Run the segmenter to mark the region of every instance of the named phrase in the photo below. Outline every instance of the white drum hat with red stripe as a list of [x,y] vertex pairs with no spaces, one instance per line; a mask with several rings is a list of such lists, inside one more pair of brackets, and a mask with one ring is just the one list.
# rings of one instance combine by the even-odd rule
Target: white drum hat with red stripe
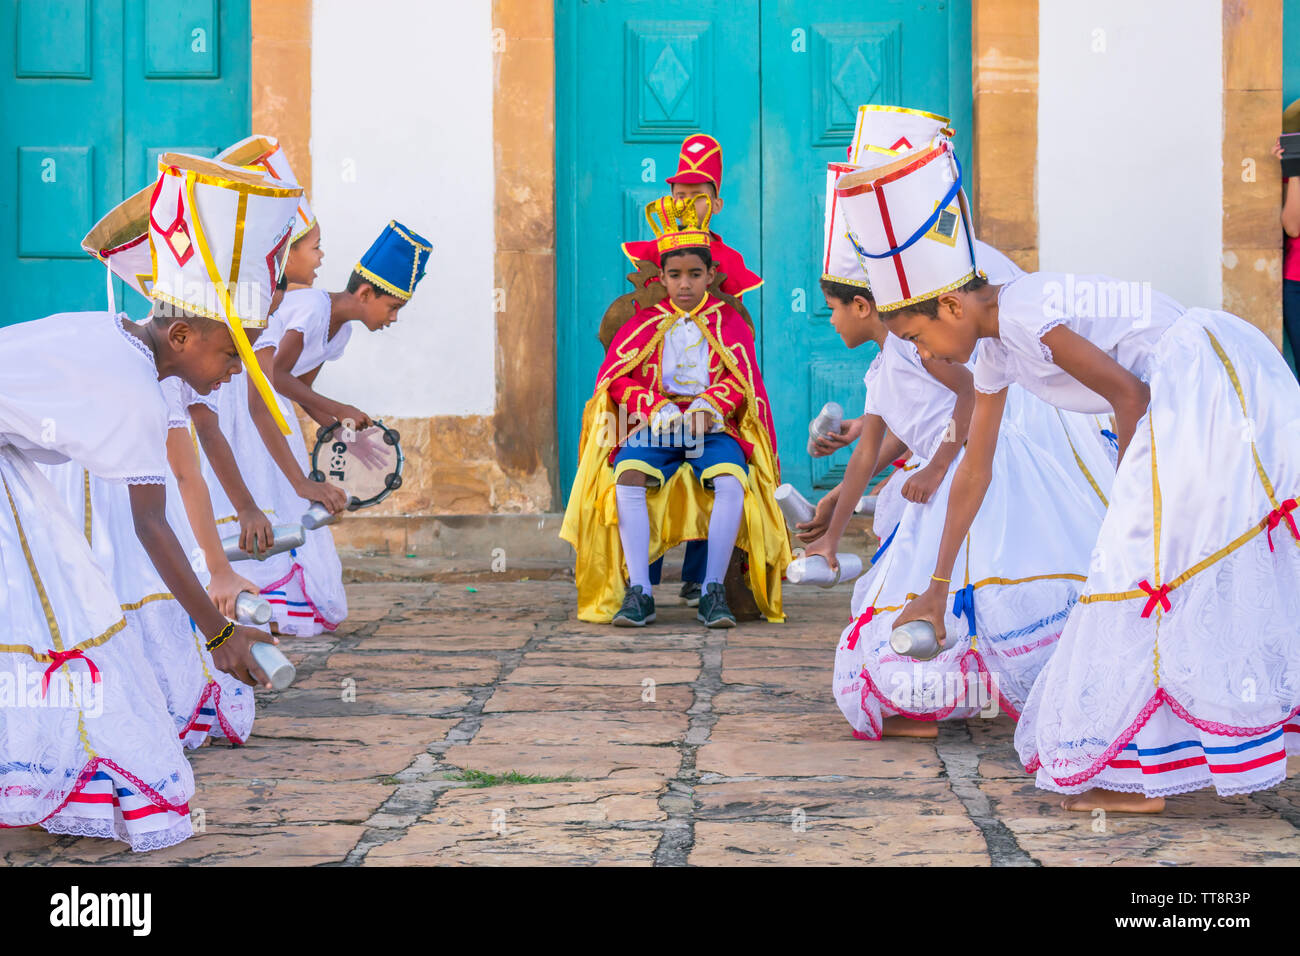
[[869,289],[870,285],[867,273],[853,246],[843,214],[838,205],[835,189],[838,182],[845,175],[860,171],[862,167],[845,163],[827,163],[827,171],[823,268],[822,279]]
[[853,164],[876,165],[873,155],[884,158],[894,157],[933,145],[936,139],[949,140],[953,134],[949,118],[920,110],[888,105],[870,104],[859,107],[855,129],[848,154],[848,161]]
[[843,174],[836,184],[837,207],[844,217],[854,252],[864,263],[877,309],[884,312],[922,301],[966,284],[976,273],[970,214],[961,185],[960,167],[947,140],[927,149],[906,155],[880,167]]

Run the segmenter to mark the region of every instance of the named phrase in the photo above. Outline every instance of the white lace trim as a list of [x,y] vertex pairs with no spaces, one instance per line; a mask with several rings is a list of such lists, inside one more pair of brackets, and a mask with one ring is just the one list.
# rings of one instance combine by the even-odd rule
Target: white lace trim
[[1038,344],[1045,361],[1054,364],[1053,354],[1049,346],[1042,342],[1042,336],[1054,328],[1060,325],[1067,324],[1068,318],[1061,317],[1050,320],[1045,323],[1034,333],[1034,337]]
[[61,813],[41,825],[50,833],[118,840],[129,844],[134,852],[144,852],[165,848],[179,843],[192,836],[193,830],[189,816],[183,817],[164,830],[131,834],[123,825],[122,821],[116,816],[111,820],[90,819],[66,815]]
[[[976,392],[977,391],[983,394],[997,394],[1005,390],[1008,386],[1004,386],[1000,388],[988,388],[975,383]],[[1005,427],[1006,422],[1002,423]]]
[[131,485],[152,484],[166,485],[166,478],[162,476],[130,476],[115,480],[119,483]]
[[189,418],[169,418],[167,425],[168,429],[188,429],[190,424]]
[[1049,779],[1035,784],[1038,788],[1069,795],[1073,795],[1097,789],[1128,793],[1140,793],[1149,798],[1172,796],[1204,789],[1214,789],[1218,796],[1235,796],[1273,788],[1285,781],[1287,775],[1284,769],[1267,778],[1262,778],[1256,782],[1219,786],[1211,773],[1203,777],[1166,787],[1148,787],[1140,783],[1110,783],[1097,777],[1078,785],[1070,786],[1060,786]]
[[156,374],[157,369],[155,357],[149,348],[136,336],[126,330],[123,323],[131,321],[125,313],[119,313],[113,318],[119,331],[123,336],[147,361]]

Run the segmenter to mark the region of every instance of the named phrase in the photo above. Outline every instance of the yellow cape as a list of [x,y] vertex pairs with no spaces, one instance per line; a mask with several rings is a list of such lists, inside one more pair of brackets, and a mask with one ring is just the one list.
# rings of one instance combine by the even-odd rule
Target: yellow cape
[[[618,405],[608,396],[608,385],[620,372],[615,370],[604,378],[584,409],[577,474],[571,490],[560,535],[576,549],[575,581],[578,591],[578,619],[608,624],[620,608],[625,588],[625,565],[619,536],[614,471],[607,461],[617,442]],[[741,437],[754,446],[745,491],[743,516],[735,544],[748,554],[747,582],[758,606],[769,622],[783,623],[781,587],[784,571],[791,560],[788,537],[774,494],[780,477],[767,429],[756,412],[757,400],[751,381],[741,373],[730,351],[722,347],[704,323],[696,319],[712,348],[721,355],[732,374],[745,384],[746,400],[739,426]],[[713,497],[696,478],[688,461],[659,488],[646,496],[650,525],[650,562],[684,540],[706,538]],[[628,370],[654,355],[668,322],[623,365]]]

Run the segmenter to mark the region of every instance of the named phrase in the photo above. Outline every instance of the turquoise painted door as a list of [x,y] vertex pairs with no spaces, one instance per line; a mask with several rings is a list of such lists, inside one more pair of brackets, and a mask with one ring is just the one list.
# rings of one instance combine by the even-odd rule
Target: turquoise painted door
[[763,374],[774,407],[783,477],[809,495],[838,481],[848,452],[815,462],[806,455],[807,423],[825,401],[835,399],[853,416],[862,408],[869,350],[847,351],[834,333],[819,290],[825,162],[844,159],[860,103],[901,102],[953,117],[962,164],[968,163],[971,117],[970,0],[658,0],[556,0],[558,309],[557,314],[557,389],[562,493],[566,498],[575,473],[581,412],[603,355],[594,333],[608,302],[629,289],[620,241],[647,236],[640,208],[665,190],[664,179],[674,170],[678,143],[692,131],[710,132],[724,145],[724,205],[716,229],[766,281],[745,299],[754,318]]
[[[757,4],[754,0],[623,0],[619,2],[558,0],[556,7],[557,133],[557,227],[560,256],[558,276],[557,389],[562,491],[566,497],[575,473],[581,415],[604,355],[595,333],[609,302],[633,288],[624,278],[630,269],[620,247],[622,242],[651,237],[643,212],[645,204],[671,190],[664,180],[675,172],[680,144],[687,135],[700,130],[715,136],[723,146],[723,208],[713,228],[751,263],[759,261],[760,157]],[[761,322],[756,294],[745,297],[756,324]]]
[[826,162],[845,160],[859,105],[872,102],[912,106],[954,118],[960,160],[967,166],[971,111],[969,2],[914,2],[910,0],[764,0],[762,26],[762,178],[763,372],[774,409],[783,479],[809,494],[831,488],[841,479],[850,450],[817,460],[806,455],[807,424],[827,401],[839,401],[848,416],[860,415],[865,397],[863,376],[877,349],[873,344],[849,352],[832,327],[820,286]]
[[[15,41],[0,44],[0,104],[5,121],[0,136],[0,276],[7,297],[0,324],[30,320],[53,312],[107,307],[104,269],[80,249],[80,240],[99,217],[132,192],[147,184],[159,153],[176,148],[208,155],[248,134],[251,107],[249,69],[250,29],[249,0],[5,0],[0,11]],[[144,311],[145,301],[116,282],[117,304],[135,316]]]

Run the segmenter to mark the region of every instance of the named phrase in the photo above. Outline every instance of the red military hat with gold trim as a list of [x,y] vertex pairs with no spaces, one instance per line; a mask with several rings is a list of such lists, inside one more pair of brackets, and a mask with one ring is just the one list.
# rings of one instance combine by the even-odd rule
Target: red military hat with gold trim
[[679,155],[677,173],[666,181],[671,184],[682,183],[687,184],[712,183],[716,192],[720,192],[723,171],[721,146],[717,140],[708,134],[696,133],[688,137],[683,141]]

